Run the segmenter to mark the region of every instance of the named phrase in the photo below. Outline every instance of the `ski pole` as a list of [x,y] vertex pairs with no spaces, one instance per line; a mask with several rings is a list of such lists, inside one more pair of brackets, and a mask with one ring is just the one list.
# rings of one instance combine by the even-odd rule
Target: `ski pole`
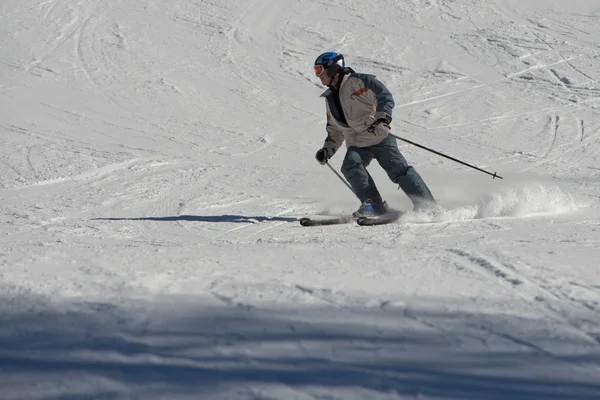
[[416,143],[398,136],[390,133],[389,134],[397,139],[413,145],[420,148],[428,151],[456,162],[474,169],[492,176],[494,180],[496,178],[502,179],[504,178],[498,175],[494,172],[493,174],[489,172],[457,159],[429,148]]
[[352,188],[340,174],[326,161],[326,165],[330,168],[332,172],[334,172],[339,179],[352,191],[352,193],[356,194],[355,192]]

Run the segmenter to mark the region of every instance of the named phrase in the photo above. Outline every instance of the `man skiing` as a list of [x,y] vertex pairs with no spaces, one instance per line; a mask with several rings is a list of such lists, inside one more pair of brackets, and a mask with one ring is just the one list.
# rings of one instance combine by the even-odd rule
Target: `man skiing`
[[327,123],[326,127],[327,135],[323,146],[316,154],[316,160],[324,166],[346,140],[347,150],[341,170],[361,203],[361,207],[352,215],[356,217],[371,217],[381,215],[388,211],[387,203],[383,199],[366,168],[374,158],[386,172],[391,180],[398,185],[412,201],[415,209],[425,208],[435,202],[430,190],[415,169],[409,165],[398,149],[396,138],[389,135],[393,109],[395,105],[392,95],[383,83],[371,75],[358,73],[346,67],[343,55],[333,52],[327,52],[318,56],[314,64],[314,73],[328,89],[320,96],[326,99]]

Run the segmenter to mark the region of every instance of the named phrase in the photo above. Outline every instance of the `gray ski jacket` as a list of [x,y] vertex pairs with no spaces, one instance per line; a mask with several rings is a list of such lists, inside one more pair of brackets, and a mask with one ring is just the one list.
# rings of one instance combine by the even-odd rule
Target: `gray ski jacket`
[[366,130],[377,120],[383,118],[391,122],[392,118],[392,111],[395,105],[393,97],[387,87],[373,75],[352,72],[345,74],[339,87],[339,102],[336,102],[335,89],[330,88],[320,96],[326,99],[327,122],[326,128],[328,135],[323,146],[335,153],[345,140],[347,146],[366,147],[377,144],[383,140],[389,133],[389,128],[384,124],[378,124],[372,133]]

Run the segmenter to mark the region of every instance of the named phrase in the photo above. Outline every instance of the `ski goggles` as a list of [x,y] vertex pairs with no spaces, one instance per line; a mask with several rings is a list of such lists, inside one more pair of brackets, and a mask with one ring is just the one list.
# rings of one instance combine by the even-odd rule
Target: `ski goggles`
[[314,65],[313,67],[315,74],[317,77],[321,77],[324,73],[326,70],[325,66],[323,65]]

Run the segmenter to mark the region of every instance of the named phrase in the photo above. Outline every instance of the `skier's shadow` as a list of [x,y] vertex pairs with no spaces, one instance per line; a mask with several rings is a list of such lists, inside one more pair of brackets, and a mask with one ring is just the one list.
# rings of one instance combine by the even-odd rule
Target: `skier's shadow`
[[179,221],[202,222],[240,223],[272,222],[293,222],[298,221],[298,218],[282,217],[254,216],[232,215],[215,215],[211,216],[189,215],[179,215],[177,216],[155,217],[118,218],[95,218],[92,220],[111,221],[145,221],[168,222]]

